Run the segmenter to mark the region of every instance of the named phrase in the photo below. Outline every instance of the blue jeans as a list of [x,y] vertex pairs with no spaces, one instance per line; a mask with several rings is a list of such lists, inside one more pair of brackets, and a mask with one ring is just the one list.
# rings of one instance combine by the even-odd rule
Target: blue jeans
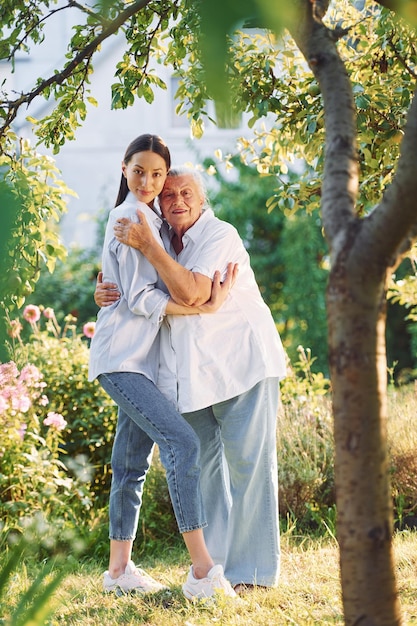
[[201,410],[183,414],[200,437],[202,474],[201,487],[208,524],[204,531],[207,547],[214,560],[223,564],[226,576],[232,585],[243,583],[270,586],[276,585],[279,575],[280,559],[276,433],[276,422],[279,394],[278,379],[270,378],[261,382],[244,394]]
[[110,539],[121,541],[134,540],[137,530],[145,478],[150,465],[154,444],[158,444],[161,461],[165,469],[169,491],[179,531],[182,533],[206,526],[200,488],[200,450],[198,438],[193,430],[151,381],[141,374],[126,372],[117,372],[99,375],[99,382],[119,407],[118,421],[112,453],[112,479],[110,497]]

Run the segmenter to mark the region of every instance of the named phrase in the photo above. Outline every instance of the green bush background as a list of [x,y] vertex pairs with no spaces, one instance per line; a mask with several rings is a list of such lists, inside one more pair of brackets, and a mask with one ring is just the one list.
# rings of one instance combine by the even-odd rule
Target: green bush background
[[[42,423],[43,415],[27,415],[27,431],[22,441],[17,443],[15,438],[3,456],[0,477],[0,516],[6,528],[20,527],[23,520],[42,512],[50,522],[55,521],[64,529],[77,527],[90,544],[90,552],[101,558],[106,558],[108,551],[107,511],[111,474],[109,463],[117,418],[116,406],[97,382],[87,383],[89,341],[82,337],[74,324],[67,324],[65,334],[57,338],[42,327],[21,345],[17,342],[12,351],[19,368],[28,362],[37,366],[43,374],[50,403],[43,410],[61,413],[68,423],[66,429],[49,442]],[[320,373],[313,372],[311,351],[299,347],[298,361],[290,366],[288,376],[281,386],[281,406],[278,418],[278,447],[280,512],[282,528],[293,527],[299,535],[335,533],[336,510],[334,488],[332,422],[328,380]],[[392,494],[397,523],[401,523],[417,513],[417,481],[410,465],[414,468],[417,448],[417,429],[412,418],[415,389],[392,389],[393,415],[391,422]],[[139,530],[135,550],[144,553],[180,541],[167,489],[164,472],[156,449],[152,466],[147,478]],[[409,410],[395,409],[401,394],[401,406],[408,402]],[[2,414],[3,432],[7,422],[7,416]]]

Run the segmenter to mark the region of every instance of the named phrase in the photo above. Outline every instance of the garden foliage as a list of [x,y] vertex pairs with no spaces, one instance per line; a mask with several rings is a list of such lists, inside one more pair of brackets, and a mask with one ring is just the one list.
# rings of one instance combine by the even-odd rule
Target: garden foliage
[[[89,339],[94,332],[94,322],[85,322],[79,330],[76,318],[68,314],[59,325],[53,309],[27,305],[21,318],[9,320],[11,361],[0,365],[0,419],[3,436],[0,441],[0,514],[6,528],[11,528],[41,512],[50,521],[55,519],[61,528],[81,526],[84,536],[92,535],[96,538],[95,553],[100,559],[107,554],[107,507],[111,475],[110,459],[117,418],[116,406],[97,382],[87,382]],[[278,418],[278,446],[280,513],[283,528],[295,528],[299,534],[335,533],[334,453],[329,380],[321,373],[314,372],[312,352],[299,346],[297,360],[288,364],[288,376],[281,384],[281,406]],[[142,552],[157,550],[161,543],[175,544],[179,538],[166,484],[164,471],[156,448],[152,466],[147,478],[136,549]],[[393,498],[398,522],[417,513],[417,487],[406,467],[414,454],[413,437],[407,434],[408,447],[391,443]],[[390,439],[394,442],[399,438],[394,434]]]
[[[52,308],[41,309],[35,305],[29,305],[25,308],[22,323],[18,320],[12,320],[14,340],[13,356],[17,364],[22,365],[29,363],[37,367],[42,373],[42,383],[48,395],[47,410],[61,415],[66,424],[61,433],[56,452],[68,471],[70,475],[82,474],[89,485],[90,496],[100,500],[108,492],[110,481],[108,467],[111,451],[111,443],[114,435],[116,416],[114,404],[96,381],[88,383],[88,338],[94,333],[94,323],[84,323],[82,335],[77,332],[76,319],[70,315],[65,317],[63,326],[59,326]],[[28,341],[23,342],[20,337],[21,330],[18,325],[30,326],[31,334]],[[34,414],[39,421],[39,411],[33,410]],[[27,432],[33,424],[27,424]]]
[[[0,364],[0,424],[2,431],[0,442],[0,546],[3,556],[0,572],[0,608],[5,626],[27,626],[46,622],[60,603],[56,591],[70,572],[81,569],[81,557],[104,563],[108,557],[108,498],[111,473],[109,463],[117,416],[115,405],[97,383],[87,382],[88,342],[94,332],[94,322],[84,322],[81,333],[77,328],[77,319],[68,314],[59,325],[53,309],[27,305],[23,312],[23,319],[9,320],[10,346],[10,361]],[[306,537],[337,536],[334,479],[334,453],[329,379],[313,370],[314,359],[310,350],[299,346],[297,361],[288,364],[288,376],[281,384],[281,405],[278,417],[277,444],[281,530],[296,541],[304,542]],[[393,391],[389,426],[393,500],[398,528],[404,528],[417,522],[417,485],[410,468],[416,458],[417,436],[413,419],[408,419],[404,413],[414,416],[415,390],[409,387],[406,400],[401,399],[402,390]],[[135,542],[135,555],[161,555],[181,543],[172,509],[163,468],[156,450],[146,482],[138,536]],[[16,571],[27,567],[34,573],[16,602],[9,604],[6,598]],[[23,341],[25,325],[29,337]]]

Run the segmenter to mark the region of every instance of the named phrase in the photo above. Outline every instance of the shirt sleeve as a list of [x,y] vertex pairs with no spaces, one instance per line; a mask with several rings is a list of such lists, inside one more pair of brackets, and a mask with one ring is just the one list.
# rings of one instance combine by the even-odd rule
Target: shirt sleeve
[[198,249],[198,254],[193,256],[197,256],[198,260],[193,264],[192,271],[200,273],[213,279],[214,272],[218,270],[221,272],[223,280],[229,262],[239,263],[240,267],[248,262],[248,254],[236,229],[230,224],[216,220],[213,225],[208,224],[199,238],[196,250]]
[[110,244],[109,249],[112,265],[117,268],[118,278],[117,283],[121,292],[121,297],[125,299],[128,307],[133,314],[143,316],[156,324],[160,323],[164,317],[169,296],[155,286],[158,278],[157,273],[153,267],[140,252],[126,245],[119,243],[115,238]]

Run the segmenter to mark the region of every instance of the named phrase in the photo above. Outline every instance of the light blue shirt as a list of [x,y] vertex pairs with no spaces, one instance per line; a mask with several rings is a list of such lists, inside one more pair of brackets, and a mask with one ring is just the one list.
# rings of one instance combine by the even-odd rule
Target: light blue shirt
[[188,412],[211,406],[246,392],[263,379],[270,377],[284,378],[286,371],[286,356],[270,310],[262,298],[251,267],[249,256],[237,231],[232,225],[217,218],[211,209],[207,209],[183,237],[183,249],[177,256],[170,243],[169,233],[162,231],[165,247],[173,258],[189,270],[203,274],[212,279],[215,271],[220,270],[224,275],[228,262],[237,262],[239,266],[238,277],[223,306],[214,314],[200,314],[188,316],[167,315],[161,329],[161,364],[157,385],[181,412]]
[[113,228],[117,219],[121,217],[127,217],[137,222],[136,208],[140,208],[144,214],[157,241],[163,246],[160,234],[161,218],[145,204],[137,201],[133,194],[128,194],[125,202],[111,211],[107,225],[102,260],[103,281],[116,283],[121,293],[120,299],[110,306],[102,307],[98,313],[95,331],[90,348],[89,380],[93,380],[101,373],[119,372],[123,371],[140,373],[156,383],[159,364],[159,331],[169,297],[169,295],[156,286],[162,287],[155,269],[139,251],[126,245],[119,243],[114,236]]

